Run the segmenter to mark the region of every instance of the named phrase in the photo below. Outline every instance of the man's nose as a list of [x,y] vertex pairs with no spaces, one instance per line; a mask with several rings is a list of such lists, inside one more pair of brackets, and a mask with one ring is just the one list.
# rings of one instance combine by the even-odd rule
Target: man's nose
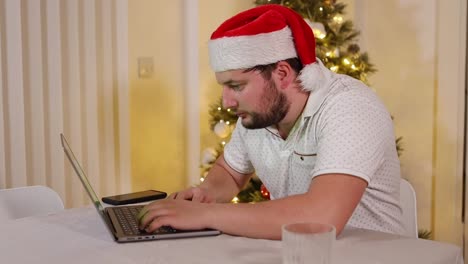
[[226,108],[230,108],[234,109],[237,108],[237,102],[232,95],[232,91],[228,88],[227,87],[223,87],[222,100],[223,108],[228,109]]

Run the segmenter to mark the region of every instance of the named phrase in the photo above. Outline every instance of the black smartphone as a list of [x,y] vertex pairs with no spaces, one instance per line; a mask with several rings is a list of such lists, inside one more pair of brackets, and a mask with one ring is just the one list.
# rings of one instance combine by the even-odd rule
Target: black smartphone
[[103,197],[102,200],[105,203],[113,205],[122,205],[138,203],[161,199],[165,198],[168,194],[165,192],[154,190],[147,190],[145,191],[136,192],[124,194],[112,196]]

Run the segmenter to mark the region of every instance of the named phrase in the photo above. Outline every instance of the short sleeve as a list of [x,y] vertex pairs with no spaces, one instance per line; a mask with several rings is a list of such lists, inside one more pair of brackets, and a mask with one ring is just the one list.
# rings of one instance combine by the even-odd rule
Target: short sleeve
[[371,179],[382,163],[385,156],[385,152],[394,141],[393,127],[390,115],[373,91],[360,89],[351,89],[336,96],[330,101],[325,104],[324,109],[317,122],[318,131],[317,138],[317,157],[316,164],[312,173],[313,176],[329,173],[340,173],[353,175],[364,179],[369,183]]
[[240,173],[245,174],[249,174],[254,172],[253,166],[249,158],[243,135],[244,136],[247,132],[246,129],[242,126],[240,117],[237,122],[236,127],[232,133],[230,141],[225,145],[224,150],[224,158],[226,162],[231,168]]

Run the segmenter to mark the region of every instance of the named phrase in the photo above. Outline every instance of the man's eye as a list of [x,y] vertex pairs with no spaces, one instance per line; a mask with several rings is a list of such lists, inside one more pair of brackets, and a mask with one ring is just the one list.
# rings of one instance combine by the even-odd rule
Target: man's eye
[[230,89],[237,91],[238,91],[242,89],[242,86],[240,85],[230,85],[230,87],[229,85]]

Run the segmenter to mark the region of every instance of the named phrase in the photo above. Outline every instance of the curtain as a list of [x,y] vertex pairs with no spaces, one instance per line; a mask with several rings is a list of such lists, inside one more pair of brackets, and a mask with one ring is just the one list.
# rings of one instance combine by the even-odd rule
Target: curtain
[[60,143],[60,132],[65,135],[98,195],[102,196],[130,191],[129,101],[128,80],[128,23],[127,0],[0,0],[0,188],[9,188],[30,185],[47,185],[59,193],[67,207],[76,207],[89,203],[82,186],[65,156]]

